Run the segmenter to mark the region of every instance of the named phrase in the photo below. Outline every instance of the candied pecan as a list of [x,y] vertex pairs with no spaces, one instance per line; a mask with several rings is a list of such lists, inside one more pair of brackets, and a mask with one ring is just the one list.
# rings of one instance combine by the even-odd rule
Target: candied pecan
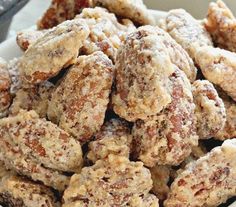
[[232,140],[228,140],[223,143],[222,146],[214,148],[212,151],[199,159],[197,161],[193,162],[186,166],[185,170],[175,179],[171,186],[170,191],[168,198],[164,203],[164,207],[192,207],[213,206],[217,206],[226,201],[227,199],[236,195],[236,163],[235,159],[233,159],[236,155],[236,139]]
[[208,9],[208,12],[206,20],[204,21],[205,27],[209,33],[210,33],[215,44],[219,47],[229,50],[233,52],[236,52],[236,20],[234,16],[230,10],[224,3],[223,1],[219,0],[216,2],[211,2]]
[[192,147],[197,145],[198,136],[196,134],[196,130],[194,124],[194,111],[195,107],[192,95],[190,82],[182,71],[176,70],[170,79],[172,83],[172,94],[171,92],[172,101],[165,109],[155,115],[151,116],[146,120],[140,120],[136,121],[132,130],[133,138],[133,147],[135,150],[135,156],[139,158],[146,166],[153,167],[157,164],[160,165],[177,165],[190,155]]
[[[66,190],[63,197],[64,201],[63,207],[86,206],[94,206],[98,207],[109,206],[133,206],[131,207],[141,206],[140,203],[143,203],[150,201],[149,203],[154,203],[153,205],[158,207],[158,200],[155,196],[150,196],[149,193],[152,187],[151,175],[148,169],[144,167],[142,162],[130,162],[127,158],[114,155],[109,155],[106,160],[100,160],[96,162],[94,166],[83,168],[80,174],[75,174],[71,179],[69,187]],[[151,205],[144,205],[143,206],[153,206]]]
[[187,51],[191,58],[195,60],[195,56],[197,51],[197,48],[204,46],[212,46],[213,44],[210,36],[202,24],[189,14],[189,13],[182,9],[177,9],[173,10],[170,10],[165,19],[161,20],[160,19],[159,26],[161,27],[165,30]]
[[40,83],[56,75],[64,68],[76,62],[77,55],[79,50],[82,45],[84,40],[89,36],[89,30],[86,23],[81,20],[69,20],[55,27],[47,32],[40,38],[25,52],[23,56],[20,60],[20,70],[26,81],[32,84]]
[[206,80],[198,80],[193,83],[192,90],[193,94],[194,102],[196,106],[195,110],[195,114],[197,127],[197,133],[200,139],[205,139],[214,137],[217,133],[223,129],[226,121],[226,112],[223,101],[222,100],[218,95],[218,94],[212,83]]
[[113,76],[113,64],[109,58],[101,52],[96,52],[91,55],[79,57],[76,64],[72,67],[57,87],[52,94],[48,109],[48,118],[55,123],[56,123],[63,129],[72,135],[77,139],[83,143],[87,141],[98,131],[99,131],[104,121],[106,111],[112,84]]
[[77,172],[81,169],[82,161],[82,151],[79,142],[72,138],[64,131],[52,123],[44,119],[40,119],[34,111],[25,112],[27,111],[20,111],[19,115],[12,117],[4,118],[0,120],[0,145],[1,149],[0,154],[0,158],[8,168],[14,170],[20,174],[30,177],[34,180],[41,181],[46,185],[51,186],[59,190],[63,190],[68,181],[67,176],[63,175],[63,172]]

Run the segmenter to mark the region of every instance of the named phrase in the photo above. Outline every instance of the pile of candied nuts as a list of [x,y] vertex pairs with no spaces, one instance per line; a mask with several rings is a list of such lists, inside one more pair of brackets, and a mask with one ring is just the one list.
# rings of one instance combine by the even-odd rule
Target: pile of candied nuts
[[21,57],[7,62],[0,58],[0,204],[12,207],[156,207],[215,207],[227,202],[226,207],[236,199],[236,138],[236,86],[236,19],[228,7],[220,0],[210,3],[206,19],[198,21],[183,9],[172,10],[157,21],[141,0],[53,0],[50,6],[38,23],[38,31],[25,30],[17,34],[17,43],[24,53]]

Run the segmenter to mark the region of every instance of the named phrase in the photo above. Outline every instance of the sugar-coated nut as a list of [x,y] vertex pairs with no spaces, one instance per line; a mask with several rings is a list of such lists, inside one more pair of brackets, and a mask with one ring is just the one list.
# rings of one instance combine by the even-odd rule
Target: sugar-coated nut
[[117,119],[112,119],[104,124],[99,132],[94,135],[95,139],[89,143],[89,150],[88,157],[91,161],[95,162],[100,159],[105,159],[111,154],[122,156],[129,158],[132,138],[128,124],[125,121]]
[[223,101],[222,101],[213,85],[213,84],[206,80],[198,80],[193,83],[192,88],[193,96],[195,105],[196,105],[195,109],[195,113],[197,128],[197,133],[200,139],[205,139],[214,137],[217,133],[223,129],[226,121],[226,112]]
[[233,52],[236,52],[236,20],[233,14],[223,1],[219,0],[216,2],[211,2],[209,6],[207,16],[205,22],[204,20],[205,27],[207,30],[211,35],[214,42],[218,47],[223,48],[227,50],[229,50]]
[[94,0],[94,5],[101,6],[106,8],[111,12],[121,17],[131,19],[132,21],[141,25],[153,25],[155,24],[155,20],[153,16],[152,16],[143,2],[143,0],[114,0]]
[[147,120],[138,120],[134,125],[132,130],[133,138],[133,146],[135,157],[138,157],[147,167],[154,167],[156,164],[161,165],[178,165],[187,158],[190,154],[193,146],[197,146],[198,140],[194,123],[194,111],[195,107],[192,95],[190,82],[182,71],[178,70],[177,69],[170,79],[172,83],[172,94],[171,92],[172,101],[164,110],[154,116],[150,116]]
[[177,9],[173,10],[170,10],[165,19],[161,20],[160,19],[159,26],[160,26],[164,29],[187,51],[191,58],[195,60],[195,56],[197,51],[197,48],[204,46],[213,46],[213,44],[210,36],[202,24],[193,17],[187,12],[183,9]]
[[116,17],[113,13],[109,13],[106,9],[98,7],[93,8],[87,8],[82,11],[80,15],[76,16],[76,19],[81,19],[85,21],[89,27],[90,33],[88,37],[84,42],[82,48],[80,49],[80,53],[85,55],[89,55],[97,51],[101,51],[114,61],[118,50],[120,46],[125,39],[127,34],[135,30],[136,28],[130,20],[126,19],[122,19],[118,21]]
[[228,140],[223,143],[222,146],[214,148],[212,151],[199,159],[197,161],[193,162],[186,166],[185,170],[175,179],[171,186],[171,189],[168,198],[164,203],[164,207],[192,207],[213,206],[217,206],[226,201],[227,199],[236,195],[236,163],[235,159],[233,159],[236,155],[236,139],[232,140]]
[[48,31],[40,38],[30,47],[28,49],[20,60],[20,70],[23,75],[24,79],[31,84],[35,84],[40,83],[56,75],[64,68],[76,62],[79,50],[82,45],[84,40],[88,37],[89,33],[89,29],[87,25],[83,20],[69,20],[64,22],[59,25]]
[[236,101],[236,54],[232,52],[223,49],[210,47],[206,46],[208,47],[202,47],[198,49],[198,51],[196,55],[196,61],[206,79],[220,87],[230,96]]
[[28,176],[34,180],[41,181],[46,185],[51,186],[57,189],[63,190],[68,181],[67,176],[63,175],[62,171],[67,172],[79,172],[82,164],[82,152],[81,147],[78,141],[71,137],[57,126],[50,122],[39,118],[37,114],[33,111],[25,112],[27,111],[21,111],[18,115],[11,117],[0,119],[0,144],[1,148],[0,155],[0,160],[2,160],[8,168],[16,171],[20,174]]
[[89,140],[95,133],[99,131],[104,121],[106,111],[109,100],[113,78],[114,69],[111,60],[106,55],[101,52],[96,52],[88,56],[80,56],[77,61],[77,62],[69,71],[52,94],[52,97],[49,103],[48,114],[48,118],[83,143]]
[[[97,206],[97,207],[112,206],[141,206],[139,202],[145,203],[145,201],[151,200],[152,206],[158,206],[158,199],[149,195],[152,185],[151,175],[148,169],[144,167],[142,162],[130,162],[127,158],[113,155],[109,155],[106,160],[100,160],[96,162],[94,166],[83,168],[80,174],[76,174],[72,176],[69,187],[66,190],[63,197],[64,203],[63,207],[68,207],[81,206],[86,205],[90,207]],[[149,206],[148,204],[143,206]]]

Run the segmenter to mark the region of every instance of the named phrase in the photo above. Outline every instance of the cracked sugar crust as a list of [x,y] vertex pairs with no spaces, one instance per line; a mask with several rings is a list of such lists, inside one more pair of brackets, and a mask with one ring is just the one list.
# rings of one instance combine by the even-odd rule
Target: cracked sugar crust
[[0,118],[7,116],[8,113],[8,109],[11,103],[11,97],[10,93],[11,81],[9,73],[7,67],[7,62],[3,59],[0,56]]
[[190,57],[194,60],[195,60],[195,56],[198,48],[204,46],[213,46],[213,44],[210,36],[204,27],[200,22],[195,19],[188,13],[185,10],[181,9],[177,9],[173,10],[170,10],[165,19],[161,20],[160,21],[159,25],[171,35],[173,39],[175,39],[188,53]]
[[43,185],[35,183],[25,178],[11,174],[7,174],[9,175],[6,175],[0,179],[0,203],[2,203],[10,207],[46,207],[44,206],[51,207],[59,207],[59,204],[55,196],[51,190]]
[[236,52],[236,20],[233,14],[223,1],[218,0],[217,2],[211,2],[208,9],[208,12],[206,20],[204,21],[205,27],[207,30],[211,35],[214,42],[217,46],[233,52]]
[[178,165],[187,158],[190,154],[193,146],[196,146],[198,142],[198,136],[196,135],[196,131],[194,123],[194,116],[195,104],[194,106],[190,82],[182,71],[178,70],[177,69],[170,79],[172,83],[172,102],[161,112],[149,117],[147,120],[140,120],[136,121],[132,130],[134,155],[140,159],[147,167],[154,167],[156,164],[161,165]]
[[87,7],[92,6],[92,0],[52,0],[51,4],[47,10],[44,14],[42,18],[38,21],[37,25],[40,30],[44,29],[48,29],[58,25],[59,24],[67,20],[73,19],[82,9]]
[[26,82],[31,84],[35,84],[40,83],[56,75],[64,68],[76,62],[76,59],[78,55],[78,52],[84,41],[89,35],[89,30],[85,22],[81,20],[69,20],[57,26],[45,33],[43,37],[39,38],[24,54],[20,61],[20,70]]
[[94,5],[95,5],[107,8],[110,12],[114,13],[119,16],[130,19],[134,22],[140,25],[155,25],[155,21],[154,17],[150,13],[145,5],[142,0],[98,0],[94,0]]
[[48,105],[49,99],[54,88],[53,84],[47,81],[39,85],[31,86],[28,88],[22,88],[18,90],[11,106],[9,110],[11,115],[16,115],[22,109],[29,111],[29,110],[33,110],[42,118],[46,118],[47,114]]
[[169,192],[169,188],[168,184],[170,180],[171,167],[169,166],[163,166],[156,165],[155,167],[151,168],[150,169],[151,175],[153,182],[153,187],[151,191],[153,193],[158,197],[158,199],[162,201],[166,199]]
[[55,123],[59,124],[60,127],[72,135],[78,140],[83,143],[89,140],[95,133],[99,131],[104,121],[106,111],[109,100],[113,78],[114,68],[110,59],[101,52],[96,52],[88,56],[80,56],[77,61],[77,62],[69,71],[52,94],[52,97],[49,103],[48,114],[48,118]]
[[43,36],[46,32],[46,30],[40,31],[28,30],[24,30],[17,33],[16,41],[19,47],[24,51],[28,49],[29,47],[30,46],[34,44],[39,38],[43,37]]
[[137,31],[129,35],[124,43],[119,50],[116,60],[116,90],[113,96],[112,100],[114,107],[114,111],[123,118],[129,121],[135,121],[139,119],[147,119],[148,116],[156,114],[166,107],[171,101],[170,77],[174,72],[176,67],[186,72],[189,76],[191,80],[195,80],[196,74],[196,69],[192,61],[184,50],[165,32],[157,27],[145,26],[137,29]]
[[178,176],[172,184],[170,193],[168,198],[163,205],[166,207],[183,207],[192,207],[213,206],[217,206],[225,202],[229,198],[235,196],[236,188],[236,160],[231,158],[236,157],[236,139],[232,140],[228,140],[223,143],[222,146],[214,148],[211,152],[186,166],[185,170]]
[[[144,167],[142,162],[130,162],[127,158],[113,155],[109,155],[106,160],[100,160],[96,162],[94,166],[83,168],[80,174],[75,174],[71,179],[69,187],[66,190],[63,197],[64,201],[63,207],[82,206],[87,205],[85,206],[91,207],[95,206],[99,207],[120,206],[140,206],[139,202],[144,202],[143,198],[145,199],[149,194],[152,187],[152,183],[150,171]],[[138,205],[132,205],[133,203]],[[152,206],[158,206],[157,204]],[[155,200],[157,201],[157,197]]]
[[101,51],[114,61],[118,50],[122,43],[125,39],[127,34],[135,30],[136,28],[130,20],[126,19],[122,19],[118,22],[117,18],[113,13],[109,13],[106,9],[98,7],[93,8],[85,8],[80,15],[76,16],[76,19],[83,19],[87,24],[89,28],[90,33],[87,39],[85,41],[79,53],[87,55],[94,53],[96,51]]
[[217,90],[224,103],[226,111],[226,122],[223,129],[222,129],[213,137],[216,139],[222,140],[231,139],[236,137],[236,103],[224,92],[221,89],[217,88]]
[[81,169],[82,161],[82,151],[79,142],[72,138],[64,131],[52,123],[44,119],[40,119],[38,115],[33,111],[25,112],[27,111],[20,111],[19,115],[12,117],[4,118],[0,120],[0,145],[1,147],[0,158],[8,168],[16,171],[20,174],[28,176],[34,180],[41,181],[46,185],[48,185],[60,190],[64,188],[68,181],[67,177],[60,172],[77,172]]
[[236,54],[219,48],[207,47],[203,47],[198,50],[196,57],[196,61],[206,79],[220,87],[233,99],[236,101]]
[[213,137],[220,131],[223,129],[226,121],[226,112],[224,104],[222,100],[219,96],[217,92],[212,83],[211,83],[207,80],[198,80],[193,83],[192,88],[193,95],[194,99],[194,102],[196,106],[195,110],[195,114],[197,127],[197,133],[200,139],[207,139]]
[[88,157],[91,161],[95,162],[100,159],[104,160],[105,159],[111,154],[122,156],[129,158],[132,138],[130,130],[128,123],[122,120],[116,119],[112,119],[104,124],[99,132],[94,135],[94,141],[89,142],[89,150]]

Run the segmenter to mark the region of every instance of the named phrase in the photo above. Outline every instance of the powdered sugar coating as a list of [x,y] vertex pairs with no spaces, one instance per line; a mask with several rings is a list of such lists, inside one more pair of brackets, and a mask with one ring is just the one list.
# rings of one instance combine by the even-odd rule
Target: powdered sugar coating
[[178,176],[172,184],[170,193],[168,198],[163,205],[166,207],[174,207],[179,206],[190,207],[213,206],[217,206],[226,201],[229,197],[235,196],[236,188],[236,160],[231,158],[236,156],[236,139],[230,140],[224,142],[222,146],[215,148],[209,153],[199,159],[198,160],[187,165],[185,170]]
[[[1,144],[0,160],[4,161],[5,165],[9,168],[14,170],[21,174],[31,177],[34,180],[40,180],[47,185],[51,186],[45,178],[49,179],[48,174],[55,174],[50,178],[55,180],[51,182],[56,182],[58,175],[60,171],[71,172],[77,172],[80,170],[82,163],[82,152],[80,144],[66,133],[55,125],[43,119],[39,119],[38,115],[33,111],[25,112],[27,111],[21,111],[17,116],[6,118],[0,120],[0,146]],[[67,176],[62,175],[61,178],[62,179]],[[58,186],[51,185],[57,189]],[[42,175],[41,173],[46,173]]]
[[92,161],[95,162],[100,159],[105,159],[111,154],[122,156],[129,158],[132,138],[128,124],[124,121],[122,121],[118,119],[112,119],[104,124],[99,132],[94,135],[95,139],[89,143],[89,148],[90,150],[88,154],[88,158]]
[[119,16],[130,19],[136,23],[140,24],[141,25],[153,25],[155,24],[155,20],[153,16],[152,16],[145,5],[142,0],[98,0],[94,0],[94,4],[98,6],[101,6],[107,8],[109,11],[114,13]]
[[76,19],[83,19],[88,25],[90,32],[89,37],[85,40],[83,45],[79,52],[82,54],[89,55],[96,51],[102,51],[110,58],[114,61],[118,50],[121,44],[125,39],[127,34],[135,30],[136,29],[132,22],[127,19],[123,19],[118,22],[117,18],[113,13],[109,13],[106,9],[98,7],[93,8],[88,8],[84,9],[80,15],[76,16]]
[[212,46],[213,44],[210,36],[206,30],[203,25],[202,25],[187,12],[183,9],[177,9],[173,10],[170,10],[165,19],[161,20],[159,24],[164,29],[187,51],[191,58],[195,60],[195,56],[197,51],[197,48],[204,46]]
[[214,84],[218,85],[220,87],[230,96],[236,101],[236,54],[222,49],[210,47],[203,47],[198,50],[196,57],[196,61],[199,66],[200,67],[203,74],[206,78],[207,79]]
[[193,83],[192,89],[194,100],[195,106],[196,104],[195,113],[197,125],[197,132],[200,139],[205,139],[209,138],[214,137],[215,134],[223,129],[226,121],[226,113],[223,101],[222,100],[218,95],[218,94],[212,83],[206,80],[198,80]]
[[164,110],[157,114],[149,117],[147,120],[139,120],[135,123],[132,131],[133,137],[133,143],[136,155],[147,167],[154,167],[156,164],[161,165],[177,165],[190,155],[192,147],[197,145],[198,138],[194,123],[194,114],[195,104],[194,106],[190,82],[182,71],[177,70],[170,79],[172,83],[172,94],[171,92],[172,101]]
[[205,27],[207,30],[211,35],[214,42],[217,46],[233,52],[236,52],[236,20],[233,14],[230,10],[224,3],[223,1],[219,0],[216,2],[211,2],[209,6],[208,11],[207,17],[204,23],[205,23]]
[[20,69],[25,80],[31,84],[35,84],[40,83],[56,75],[64,68],[76,62],[76,59],[78,55],[78,51],[89,34],[89,30],[85,22],[81,20],[69,20],[57,26],[47,32],[40,38],[25,52],[23,56],[20,60]]
[[[75,174],[72,178],[69,186],[66,190],[63,197],[65,203],[62,207],[82,206],[86,205],[89,207],[98,206],[96,207],[121,206],[141,206],[139,205],[132,205],[132,203],[137,204],[137,199],[139,199],[139,202],[144,202],[142,198],[148,196],[149,191],[152,187],[151,175],[148,169],[144,168],[142,162],[130,162],[127,158],[113,155],[109,155],[107,160],[100,160],[96,162],[94,166],[83,168],[80,174]],[[158,206],[157,202],[157,198],[154,197],[157,205],[153,205]]]
[[104,121],[106,111],[113,79],[113,64],[109,58],[101,52],[96,52],[88,56],[80,56],[77,61],[77,62],[69,71],[52,94],[52,97],[49,103],[48,114],[48,118],[72,135],[77,139],[83,143],[87,141],[98,131],[99,131]]

